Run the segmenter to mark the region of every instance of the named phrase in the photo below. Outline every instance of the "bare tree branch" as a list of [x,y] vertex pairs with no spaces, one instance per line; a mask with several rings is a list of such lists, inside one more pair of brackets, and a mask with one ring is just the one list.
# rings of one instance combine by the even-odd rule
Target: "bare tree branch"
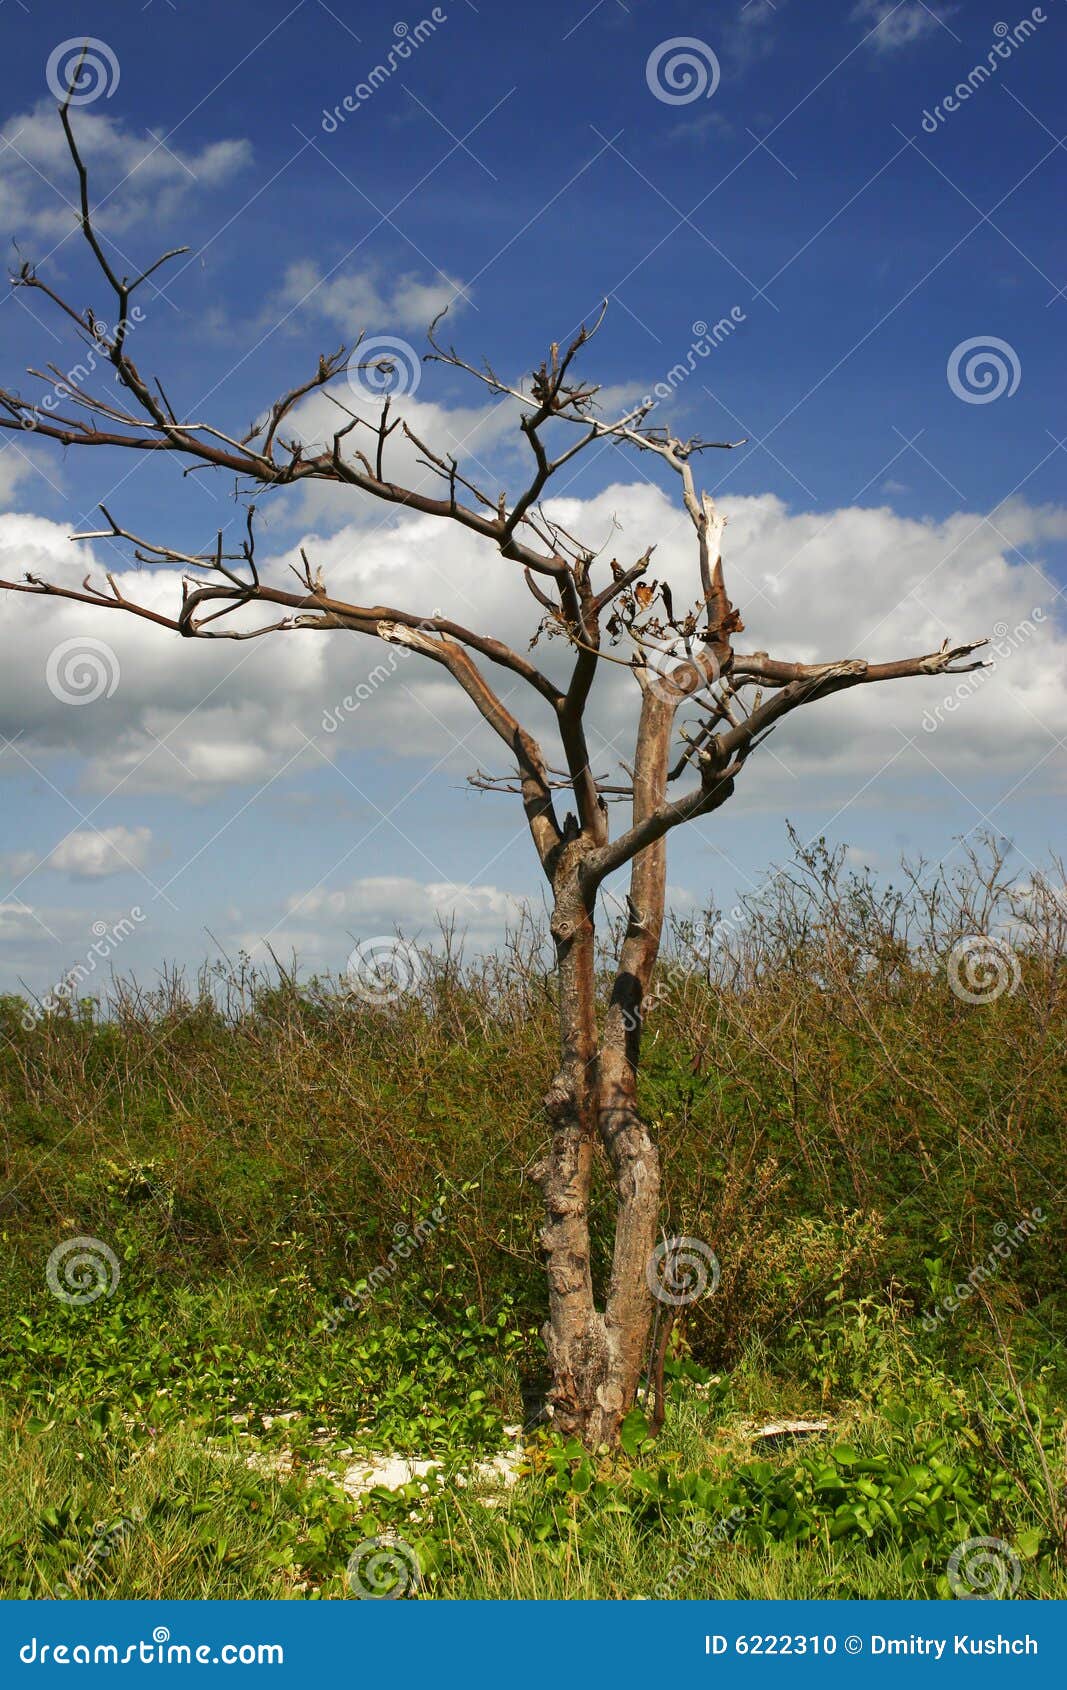
[[[545,1098],[550,1144],[535,1173],[544,1197],[549,1313],[547,1337],[556,1425],[592,1445],[615,1441],[644,1369],[650,1305],[648,1273],[658,1222],[659,1152],[636,1096],[642,1025],[665,918],[667,839],[675,827],[717,811],[732,796],[749,757],[791,711],[855,686],[976,670],[981,640],[887,663],[854,658],[812,665],[734,650],[744,624],[728,593],[723,563],[725,516],[694,471],[704,454],[743,443],[686,438],[648,420],[654,403],[645,399],[610,421],[599,414],[600,387],[577,374],[580,357],[603,322],[606,306],[563,347],[555,343],[524,385],[505,381],[488,365],[476,368],[438,340],[440,317],[429,327],[430,359],[467,374],[518,408],[518,429],[529,456],[524,484],[514,493],[484,488],[455,455],[423,440],[392,395],[366,415],[351,387],[336,393],[364,339],[319,357],[314,371],[261,409],[243,438],[188,414],[156,375],[143,375],[129,354],[136,291],[183,248],[169,249],[130,280],[116,272],[94,225],[88,177],[70,118],[72,83],[59,114],[78,181],[81,231],[115,303],[113,329],[91,308],[79,309],[23,263],[12,285],[39,290],[79,339],[111,364],[122,393],[104,397],[53,363],[29,374],[53,388],[39,403],[0,388],[0,429],[32,431],[61,445],[176,453],[185,473],[213,468],[236,476],[238,497],[247,502],[243,537],[228,551],[221,530],[208,550],[192,551],[134,534],[101,505],[106,526],[74,538],[119,542],[141,563],[180,571],[180,602],[170,615],[136,602],[113,573],[68,588],[31,574],[0,589],[91,606],[148,621],[182,639],[247,640],[296,631],[347,631],[408,649],[449,674],[511,754],[512,772],[471,777],[476,788],[520,795],[537,857],[550,885],[559,988],[560,1065]],[[253,494],[309,480],[347,487],[380,503],[453,523],[511,564],[538,607],[533,638],[563,641],[570,671],[561,685],[509,644],[437,611],[423,617],[390,605],[353,603],[333,594],[303,547],[290,566],[296,589],[267,580],[256,556]],[[546,505],[559,472],[603,440],[656,457],[676,476],[694,538],[692,577],[682,605],[680,585],[651,578],[653,543],[632,561],[603,560]],[[597,682],[621,668],[629,672],[637,720],[627,747],[629,784],[599,778],[591,768],[589,718]],[[626,919],[607,1011],[600,1014],[594,926],[598,891],[610,874],[629,867]],[[598,1140],[616,1191],[616,1231],[604,1308],[594,1300],[588,1215]],[[564,768],[549,765],[541,745],[509,705],[520,682],[557,729]],[[318,441],[301,437],[302,404],[317,392],[333,405],[329,433]],[[396,479],[397,441],[414,449],[423,478]],[[612,840],[607,817],[610,802],[630,803],[629,824]],[[575,812],[557,818],[555,797],[572,794]],[[496,690],[484,669],[509,676],[509,691]],[[668,789],[685,775],[695,784],[673,800]]]

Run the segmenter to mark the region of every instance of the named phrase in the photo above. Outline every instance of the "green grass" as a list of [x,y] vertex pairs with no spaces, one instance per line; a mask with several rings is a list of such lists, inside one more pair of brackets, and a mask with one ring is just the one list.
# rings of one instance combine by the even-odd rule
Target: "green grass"
[[[0,1595],[39,1596],[345,1598],[348,1558],[368,1538],[401,1539],[420,1563],[422,1598],[948,1595],[944,1572],[955,1545],[975,1537],[998,1537],[1020,1557],[1022,1595],[1067,1594],[1041,1462],[1059,1460],[1055,1379],[1033,1332],[1025,1397],[1037,1441],[1027,1435],[997,1356],[984,1356],[985,1383],[969,1388],[945,1371],[921,1328],[888,1304],[825,1305],[818,1322],[796,1329],[775,1355],[756,1345],[727,1376],[712,1375],[679,1351],[672,1360],[670,1415],[657,1443],[635,1414],[621,1455],[593,1457],[542,1432],[529,1434],[525,1471],[511,1490],[466,1483],[471,1466],[504,1443],[503,1424],[520,1413],[518,1366],[528,1338],[505,1313],[486,1326],[473,1309],[366,1311],[328,1332],[332,1306],[293,1272],[274,1285],[225,1277],[200,1291],[140,1282],[134,1259],[113,1293],[79,1309],[44,1295],[9,1319],[2,1341],[9,1410],[0,1424]],[[439,1457],[440,1473],[394,1491],[350,1498],[339,1480],[361,1451],[386,1449]],[[751,1435],[767,1418],[821,1411],[828,1399],[826,1436],[767,1447]],[[827,1337],[842,1366],[827,1382],[823,1352],[810,1335]],[[858,1396],[843,1380],[861,1355],[867,1390]]]
[[[681,932],[645,1025],[641,1102],[663,1149],[666,1226],[705,1239],[722,1265],[717,1291],[689,1308],[676,1334],[668,1422],[654,1447],[635,1418],[622,1456],[594,1459],[535,1434],[522,1481],[501,1497],[483,1497],[456,1477],[496,1449],[543,1385],[543,1284],[529,1171],[545,1138],[539,1098],[553,1062],[553,984],[534,952],[464,970],[451,953],[428,963],[420,992],[380,1010],[353,1002],[331,982],[205,977],[193,991],[171,976],[152,994],[121,986],[109,1004],[79,1003],[29,1026],[20,1000],[0,998],[0,1379],[0,1594],[344,1598],[348,1558],[366,1538],[403,1539],[423,1568],[415,1596],[951,1596],[947,1564],[960,1543],[995,1537],[1017,1558],[1020,1596],[1065,1595],[1064,1289],[1067,976],[1062,907],[1055,889],[1032,892],[1016,987],[971,1005],[948,989],[943,961],[954,937],[1004,919],[1003,893],[969,883],[881,896],[815,852],[734,943]],[[52,1251],[79,1235],[113,1254],[119,1282],[85,1308],[58,1301],[45,1281]],[[441,1481],[355,1500],[337,1482],[356,1451],[438,1457]],[[782,1416],[828,1418],[825,1439],[766,1450],[752,1430]],[[593,1197],[594,1271],[604,1283],[614,1202],[602,1174]]]

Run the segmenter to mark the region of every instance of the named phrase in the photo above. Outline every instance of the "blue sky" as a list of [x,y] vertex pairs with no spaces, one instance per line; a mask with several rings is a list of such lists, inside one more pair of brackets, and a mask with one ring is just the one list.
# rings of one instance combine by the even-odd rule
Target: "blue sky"
[[[944,682],[898,685],[881,700],[830,701],[784,729],[725,811],[674,836],[671,878],[676,909],[731,903],[787,852],[785,816],[807,837],[825,829],[881,873],[904,851],[952,859],[959,838],[989,825],[1012,842],[1020,871],[1043,860],[1061,822],[1065,720],[1063,327],[1067,316],[1062,108],[1067,9],[868,1],[813,5],[469,4],[424,8],[167,0],[93,7],[5,0],[0,228],[61,292],[109,306],[71,229],[71,181],[45,72],[55,48],[90,34],[102,45],[102,91],[76,112],[108,241],[132,270],[178,242],[192,249],[145,289],[134,357],[162,378],[178,408],[236,432],[359,329],[423,348],[426,317],[451,296],[450,332],[465,354],[517,379],[608,297],[611,309],[584,367],[616,395],[647,391],[733,310],[733,328],[667,402],[682,429],[750,443],[703,463],[727,514],[726,572],[756,643],[789,657],[900,656],[1001,627],[996,670],[947,706]],[[513,800],[468,792],[466,771],[500,764],[464,699],[403,667],[329,732],[323,719],[381,659],[365,642],[341,635],[195,648],[89,612],[6,598],[0,605],[6,662],[0,684],[0,921],[4,984],[45,989],[85,953],[97,925],[144,912],[114,961],[148,977],[165,958],[194,964],[216,948],[294,947],[309,966],[342,966],[353,940],[393,928],[431,935],[435,911],[454,909],[479,948],[541,887]],[[102,498],[128,529],[189,548],[241,518],[226,483],[118,453],[60,451],[20,434],[0,441],[0,575],[130,567],[106,541],[71,562],[68,541]],[[537,625],[500,561],[321,488],[270,500],[260,546],[279,569],[301,540],[344,582],[388,582],[409,605],[498,618],[517,643]],[[690,562],[671,481],[608,445],[564,486],[568,514],[599,544],[615,531],[622,556],[655,539],[669,572]],[[450,370],[424,365],[410,414],[439,441],[463,440],[488,486],[516,485],[524,465],[486,391]],[[38,294],[0,305],[1,380],[32,392],[26,364],[70,366],[79,350]],[[105,641],[116,683],[92,703],[70,706],[47,686],[56,641]],[[605,762],[622,754],[633,695],[611,692],[597,721]],[[711,96],[655,78],[687,39]],[[993,347],[969,391],[960,347]]]

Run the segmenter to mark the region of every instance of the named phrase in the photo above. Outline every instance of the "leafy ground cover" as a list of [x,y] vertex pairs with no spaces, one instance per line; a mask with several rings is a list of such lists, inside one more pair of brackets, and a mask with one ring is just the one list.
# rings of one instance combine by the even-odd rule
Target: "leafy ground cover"
[[[969,1592],[1065,1595],[1064,1149],[1067,910],[1053,885],[1012,887],[997,860],[954,881],[916,877],[888,893],[815,851],[724,939],[714,916],[679,930],[646,1018],[644,1104],[664,1146],[668,1227],[715,1250],[715,1289],[686,1309],[672,1337],[666,1423],[655,1441],[638,1409],[615,1456],[561,1444],[540,1416],[542,1287],[528,1169],[544,1137],[538,1098],[551,1064],[553,985],[534,937],[517,939],[510,955],[468,968],[445,936],[414,995],[371,1009],[335,983],[230,969],[188,985],[176,976],[37,1018],[22,999],[0,999],[3,1272],[0,1281],[0,1593],[328,1599],[398,1591],[407,1597],[955,1596]],[[1003,985],[959,996],[945,969],[962,935],[1009,933]],[[372,1453],[400,1453],[439,1464],[409,1483],[357,1493],[345,1476]],[[90,1303],[63,1301],[65,1248],[93,1240],[104,1281]],[[516,1422],[527,1426],[520,1476],[506,1488],[476,1478]],[[768,1420],[825,1419],[825,1433],[760,1438]]]

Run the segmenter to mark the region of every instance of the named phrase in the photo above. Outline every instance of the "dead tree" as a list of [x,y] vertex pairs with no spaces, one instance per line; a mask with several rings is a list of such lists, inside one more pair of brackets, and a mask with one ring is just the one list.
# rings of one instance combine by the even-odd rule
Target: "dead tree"
[[[647,1352],[653,1303],[649,1279],[659,1220],[659,1155],[637,1098],[641,1031],[663,929],[668,835],[687,821],[708,816],[731,798],[749,758],[769,732],[789,713],[852,687],[976,668],[979,640],[888,663],[853,657],[811,665],[735,649],[743,624],[727,593],[721,559],[724,519],[694,471],[702,453],[740,443],[682,439],[649,422],[650,402],[610,421],[599,414],[596,387],[576,375],[576,362],[604,314],[517,385],[465,362],[431,325],[429,358],[463,371],[515,405],[532,467],[526,486],[514,496],[491,496],[464,473],[458,460],[418,438],[387,397],[372,417],[330,389],[358,364],[358,346],[323,356],[309,379],[286,393],[239,439],[184,413],[131,356],[127,346],[134,295],[176,253],[168,252],[132,280],[116,272],[92,220],[87,174],[72,130],[68,99],[59,112],[79,184],[81,230],[112,296],[109,318],[69,303],[27,264],[12,277],[14,286],[42,293],[118,378],[114,398],[68,386],[62,409],[44,411],[14,391],[0,390],[0,427],[29,430],[62,446],[173,454],[188,466],[215,468],[235,477],[248,506],[239,546],[191,553],[131,534],[105,508],[102,535],[129,543],[138,562],[177,564],[187,573],[172,617],[134,602],[113,578],[71,589],[30,575],[1,587],[152,621],[183,639],[241,639],[336,630],[404,646],[448,672],[503,743],[514,768],[504,777],[475,777],[476,783],[520,795],[536,855],[549,885],[559,989],[560,1064],[545,1097],[549,1145],[535,1172],[544,1200],[543,1246],[548,1284],[547,1344],[555,1425],[595,1446],[613,1443],[637,1392]],[[571,652],[563,685],[498,638],[443,616],[336,598],[306,555],[294,590],[262,579],[256,560],[253,493],[310,481],[335,482],[379,501],[460,525],[514,570],[516,590],[532,595],[532,616]],[[595,578],[596,555],[544,511],[541,502],[555,474],[605,439],[659,459],[676,475],[693,533],[694,576],[691,603],[676,606],[668,586],[651,578],[652,550]],[[605,664],[623,665],[632,678],[634,719],[627,783],[610,785],[591,768],[586,729],[589,699]],[[628,872],[627,914],[607,1009],[598,1009],[593,919],[599,888],[623,869]],[[591,1274],[589,1208],[595,1161],[605,1157],[617,1204],[610,1280],[598,1297]],[[491,677],[496,670],[528,687],[555,722],[564,768],[554,770],[535,736],[506,705]],[[291,415],[302,399],[322,389],[338,402],[338,426],[321,446],[294,438]],[[431,492],[391,479],[390,443],[398,428],[416,450]],[[608,805],[629,802],[630,822],[612,836]],[[245,612],[263,606],[272,618],[250,623]]]

